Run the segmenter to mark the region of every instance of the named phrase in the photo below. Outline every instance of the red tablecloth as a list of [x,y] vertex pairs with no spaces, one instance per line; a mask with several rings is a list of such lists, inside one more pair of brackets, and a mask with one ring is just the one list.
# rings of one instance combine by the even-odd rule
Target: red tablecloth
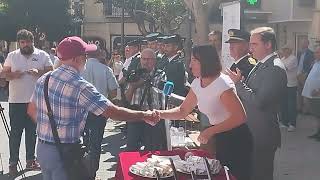
[[[149,152],[151,151],[139,152],[122,152],[119,154],[119,158],[116,172],[116,176],[115,176],[117,180],[138,180],[149,179],[147,178],[143,178],[139,176],[133,174],[129,172],[129,167],[137,162],[142,162],[146,160],[147,158],[151,157],[152,154],[157,155],[169,156],[174,155],[178,155],[181,157],[180,158],[184,159],[185,153],[190,151],[182,150],[175,150],[173,151],[157,151]],[[212,176],[216,180],[226,180],[226,177],[223,169],[222,169],[219,174]],[[205,157],[211,157],[204,151],[198,150],[194,150],[190,152],[192,152],[195,155]],[[180,173],[178,174],[179,180],[190,179],[191,179],[191,176]],[[230,180],[235,180],[237,179],[230,175]]]

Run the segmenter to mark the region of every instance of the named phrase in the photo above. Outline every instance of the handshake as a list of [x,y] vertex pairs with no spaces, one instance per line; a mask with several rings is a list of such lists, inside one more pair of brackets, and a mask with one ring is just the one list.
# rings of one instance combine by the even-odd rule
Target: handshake
[[149,110],[144,112],[143,113],[143,120],[147,123],[153,126],[155,126],[161,119],[160,114],[160,110],[152,110],[154,111]]

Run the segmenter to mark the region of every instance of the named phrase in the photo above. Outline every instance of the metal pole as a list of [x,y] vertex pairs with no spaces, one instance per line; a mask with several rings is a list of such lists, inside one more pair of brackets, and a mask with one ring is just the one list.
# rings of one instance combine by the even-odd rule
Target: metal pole
[[122,0],[122,7],[121,22],[121,54],[123,59],[125,59],[125,49],[124,42],[125,44],[124,39],[124,16],[125,4],[125,0]]

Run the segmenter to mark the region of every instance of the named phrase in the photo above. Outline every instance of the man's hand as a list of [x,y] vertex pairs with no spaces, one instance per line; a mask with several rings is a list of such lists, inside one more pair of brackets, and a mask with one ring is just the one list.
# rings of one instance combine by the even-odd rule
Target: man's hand
[[229,77],[233,80],[232,81],[235,83],[239,82],[242,78],[242,76],[241,71],[237,68],[236,67],[236,72],[231,71],[230,69],[226,69],[226,74],[230,76]]
[[153,126],[155,126],[160,120],[160,116],[156,113],[153,111],[147,110],[149,111],[144,112],[144,115],[143,120],[147,123]]
[[200,134],[197,139],[198,139],[198,141],[202,144],[207,144],[209,140],[213,135],[211,131],[209,129],[211,128],[208,128],[206,129],[201,132],[200,133]]
[[35,68],[33,68],[26,71],[26,72],[31,75],[36,76],[40,75],[39,74],[39,70]]

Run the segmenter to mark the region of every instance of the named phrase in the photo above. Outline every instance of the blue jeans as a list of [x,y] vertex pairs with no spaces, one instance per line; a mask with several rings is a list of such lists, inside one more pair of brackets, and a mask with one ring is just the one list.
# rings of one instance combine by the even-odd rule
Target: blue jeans
[[281,121],[284,125],[289,126],[289,125],[296,126],[297,110],[297,87],[287,87],[287,96],[285,96],[282,105],[282,114]]
[[10,153],[9,164],[12,165],[16,165],[19,159],[19,150],[23,131],[25,128],[25,136],[26,156],[26,160],[33,160],[35,159],[35,155],[36,133],[36,126],[27,113],[27,103],[9,103],[9,113],[11,130],[9,140],[9,145]]
[[43,180],[67,180],[67,177],[65,171],[63,167],[63,163],[61,160],[57,147],[54,145],[45,144],[40,142],[38,142],[37,149],[37,157],[39,164],[40,164],[43,178]]
[[84,144],[88,147],[88,151],[89,165],[87,163],[87,165],[90,170],[90,174],[94,177],[95,177],[95,173],[99,168],[100,157],[101,151],[101,145],[104,133],[104,131],[106,124],[106,119],[103,115],[97,116],[91,113],[89,113],[87,119],[85,127]]

